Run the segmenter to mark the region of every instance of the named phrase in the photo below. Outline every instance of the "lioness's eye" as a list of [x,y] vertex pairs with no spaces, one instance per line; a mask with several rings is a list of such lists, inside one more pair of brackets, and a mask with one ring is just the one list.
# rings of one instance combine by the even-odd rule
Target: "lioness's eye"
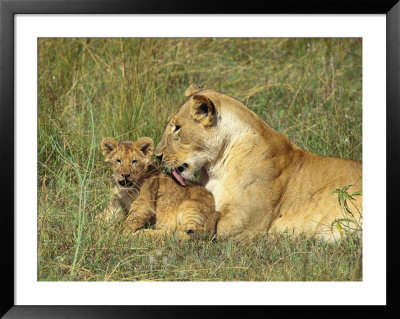
[[130,163],[134,164],[138,161],[136,160],[132,160],[132,162]]
[[121,163],[121,160],[120,159],[116,159],[117,164],[118,163]]
[[174,129],[174,132],[178,131],[181,127],[182,126],[176,125]]

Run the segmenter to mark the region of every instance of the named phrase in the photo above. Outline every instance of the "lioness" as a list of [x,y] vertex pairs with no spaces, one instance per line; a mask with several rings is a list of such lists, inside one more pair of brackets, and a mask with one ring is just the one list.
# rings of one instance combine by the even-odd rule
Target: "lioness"
[[110,202],[105,212],[106,219],[127,217],[125,224],[129,231],[135,232],[148,223],[155,224],[155,228],[164,231],[172,231],[176,230],[194,235],[198,233],[206,233],[213,234],[216,230],[216,224],[220,216],[220,212],[215,212],[214,200],[212,195],[201,186],[194,183],[186,183],[186,187],[181,186],[169,176],[163,173],[153,165],[150,160],[154,147],[153,140],[148,137],[139,138],[137,142],[129,141],[119,142],[113,138],[107,137],[102,140],[101,145],[105,159],[113,168],[112,188],[113,192]]
[[[353,192],[362,191],[362,165],[360,161],[320,156],[301,149],[292,143],[288,138],[274,130],[243,104],[231,97],[211,89],[202,90],[193,84],[186,92],[186,97],[176,113],[170,118],[161,140],[155,149],[155,155],[171,168],[174,174],[179,175],[186,179],[192,179],[195,171],[200,171],[200,184],[205,186],[214,196],[216,209],[222,213],[217,229],[217,236],[228,236],[239,239],[246,238],[254,234],[275,231],[282,232],[286,229],[295,234],[303,233],[307,236],[328,239],[338,238],[342,233],[342,229],[337,225],[333,227],[335,221],[347,217],[339,206],[338,195],[332,192],[346,185],[352,185],[348,191]],[[361,218],[361,196],[355,196],[352,220],[359,223]]]

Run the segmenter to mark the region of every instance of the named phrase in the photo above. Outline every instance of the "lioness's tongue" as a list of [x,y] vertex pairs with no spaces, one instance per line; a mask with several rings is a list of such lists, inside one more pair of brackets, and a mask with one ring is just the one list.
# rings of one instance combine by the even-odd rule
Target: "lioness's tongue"
[[185,184],[179,172],[175,169],[173,169],[172,172],[172,174],[177,181],[183,186],[185,186]]

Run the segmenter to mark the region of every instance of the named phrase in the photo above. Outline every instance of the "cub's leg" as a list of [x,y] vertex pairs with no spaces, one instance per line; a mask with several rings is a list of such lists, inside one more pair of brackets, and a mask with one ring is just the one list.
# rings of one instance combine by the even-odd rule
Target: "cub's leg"
[[96,216],[96,219],[106,221],[106,222],[117,221],[122,220],[127,215],[127,211],[120,201],[112,197],[109,203],[106,207],[103,212]]
[[181,216],[178,216],[178,222],[180,221],[182,225],[178,225],[178,229],[189,235],[193,239],[215,239],[216,232],[219,219],[220,219],[221,213],[217,211],[209,210],[204,207],[197,207],[197,209],[188,205],[190,209],[182,212]]
[[135,232],[141,228],[149,221],[155,216],[154,208],[145,201],[139,198],[131,204],[130,211],[125,223],[125,233]]
[[193,238],[201,238],[215,235],[217,229],[217,225],[219,220],[221,216],[220,212],[215,211],[208,206],[201,205],[201,204],[195,201],[184,201],[178,208],[178,218],[177,223],[178,229],[183,231],[188,234]]
[[191,233],[197,230],[203,230],[205,222],[205,216],[201,212],[198,203],[191,201],[184,201],[179,205],[178,210],[177,226],[180,230]]

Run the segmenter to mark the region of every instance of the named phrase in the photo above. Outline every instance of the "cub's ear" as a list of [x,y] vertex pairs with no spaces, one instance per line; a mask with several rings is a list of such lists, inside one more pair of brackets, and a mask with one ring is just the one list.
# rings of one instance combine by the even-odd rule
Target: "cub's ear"
[[198,85],[193,83],[194,84],[192,84],[186,89],[185,93],[185,97],[191,96],[192,95],[200,91],[201,89],[202,88]]
[[137,146],[145,156],[146,158],[150,158],[153,152],[154,147],[154,143],[152,139],[148,137],[142,137],[138,139],[136,143]]
[[216,117],[216,109],[214,103],[207,97],[203,95],[194,95],[193,98],[194,103],[193,110],[193,118],[205,126],[210,126],[213,124]]
[[104,137],[101,143],[101,147],[103,152],[104,157],[107,159],[112,151],[118,146],[118,141],[113,138],[109,137],[106,137],[105,139]]

